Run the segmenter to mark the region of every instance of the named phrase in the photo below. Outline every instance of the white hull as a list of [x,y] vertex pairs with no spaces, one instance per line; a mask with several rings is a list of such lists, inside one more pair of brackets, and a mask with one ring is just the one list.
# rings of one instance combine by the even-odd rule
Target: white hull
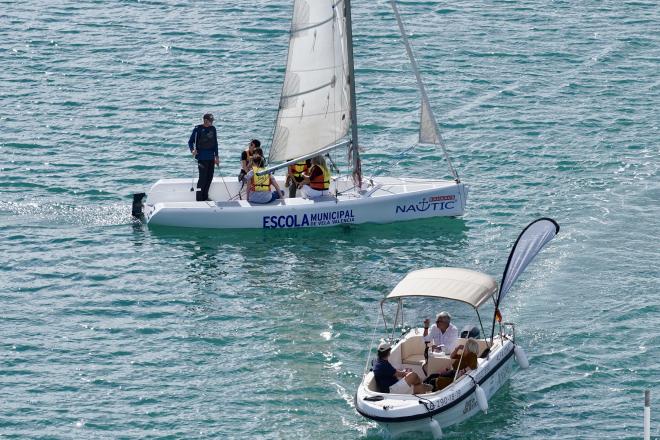
[[[233,178],[219,177],[214,179],[209,194],[213,202],[195,202],[195,192],[191,190],[191,179],[162,179],[155,183],[149,191],[144,208],[145,221],[151,225],[158,225],[199,228],[289,228],[333,226],[343,224],[386,223],[442,216],[461,216],[464,212],[467,196],[467,189],[464,184],[451,181],[383,177],[374,179],[361,191],[356,191],[348,178],[334,180],[329,193],[334,194],[339,188],[339,196],[327,196],[314,200],[304,199],[299,196],[293,199],[287,198],[263,205],[250,203],[245,200],[245,189],[238,196],[241,185]],[[280,187],[284,189],[283,181],[279,178]]]
[[[376,421],[394,436],[409,432],[433,432],[431,418],[442,428],[462,422],[481,412],[475,392],[476,388],[474,382],[466,376],[439,392],[419,395],[408,395],[381,393],[371,390],[367,385],[372,379],[374,373],[370,372],[363,379],[354,398],[357,411],[365,417]],[[479,368],[470,374],[483,390],[488,400],[492,397],[510,377],[514,360],[514,344],[506,339],[503,346],[495,345],[488,358],[480,362]],[[376,396],[382,396],[384,400],[374,401],[364,400]],[[421,404],[425,400],[427,405]]]

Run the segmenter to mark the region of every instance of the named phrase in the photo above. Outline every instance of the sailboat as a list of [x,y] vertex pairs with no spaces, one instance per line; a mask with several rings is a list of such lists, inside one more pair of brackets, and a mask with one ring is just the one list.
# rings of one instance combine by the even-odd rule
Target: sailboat
[[247,201],[241,184],[235,178],[218,177],[213,180],[209,193],[210,201],[195,201],[195,194],[189,179],[160,179],[146,193],[133,194],[133,214],[152,225],[205,228],[283,228],[322,227],[346,224],[386,223],[442,216],[463,216],[467,199],[467,189],[461,181],[449,158],[396,4],[390,1],[416,78],[421,100],[419,143],[437,145],[442,149],[452,179],[424,179],[412,177],[363,176],[360,155],[355,85],[351,7],[351,0],[294,0],[286,69],[276,121],[268,156],[268,168],[258,174],[272,173],[282,188],[285,181],[284,176],[277,176],[275,172],[297,162],[344,149],[350,172],[332,178],[327,196],[311,199],[300,196],[280,199],[268,204],[254,204]]

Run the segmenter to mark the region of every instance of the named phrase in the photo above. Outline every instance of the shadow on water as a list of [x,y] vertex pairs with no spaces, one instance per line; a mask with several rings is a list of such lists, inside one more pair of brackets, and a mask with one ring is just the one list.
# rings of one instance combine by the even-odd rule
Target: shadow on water
[[[270,261],[269,266],[276,262],[282,263],[284,269],[299,264],[326,265],[339,259],[344,264],[356,265],[362,260],[376,260],[393,254],[423,263],[432,252],[447,256],[460,249],[467,238],[468,227],[463,219],[441,218],[382,225],[373,224],[354,226],[342,226],[318,229],[246,230],[222,230],[151,227],[146,233],[159,245],[173,246],[187,251],[191,257],[203,259],[206,264],[210,263],[210,256],[237,258],[253,261],[265,258]],[[135,233],[135,241],[141,243],[140,233]]]
[[145,246],[147,241],[155,253],[176,253],[190,268],[190,282],[196,284],[214,283],[220,289],[236,283],[254,290],[271,285],[283,292],[296,286],[294,279],[315,280],[328,293],[342,290],[341,283],[357,283],[378,273],[399,274],[430,265],[447,265],[464,246],[468,236],[466,223],[463,219],[441,218],[382,225],[343,226],[318,229],[248,230],[212,230],[208,229],[154,228],[134,229],[135,244]]

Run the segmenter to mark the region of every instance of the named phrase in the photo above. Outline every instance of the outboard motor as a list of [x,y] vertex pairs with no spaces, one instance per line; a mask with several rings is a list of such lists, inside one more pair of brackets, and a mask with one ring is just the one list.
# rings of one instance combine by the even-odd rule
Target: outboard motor
[[139,219],[143,217],[143,200],[146,195],[145,193],[133,193],[132,212],[132,216]]
[[461,338],[473,338],[477,339],[480,335],[480,331],[478,327],[473,325],[467,325],[462,328],[460,335]]

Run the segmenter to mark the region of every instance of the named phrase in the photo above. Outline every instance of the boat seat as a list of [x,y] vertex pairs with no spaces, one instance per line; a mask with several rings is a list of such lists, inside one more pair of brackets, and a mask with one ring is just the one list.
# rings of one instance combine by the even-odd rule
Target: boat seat
[[443,372],[447,370],[452,368],[452,361],[448,355],[436,355],[430,354],[426,368],[428,375]]
[[381,392],[376,382],[375,377],[372,373],[370,377],[371,378],[367,381],[366,385],[369,390],[373,392]]
[[424,353],[425,347],[423,336],[419,335],[415,335],[407,338],[401,345],[401,362],[404,364],[416,365],[421,366],[425,361]]
[[[478,358],[479,357],[481,357],[484,352],[488,349],[488,345],[486,341],[482,339],[477,339],[479,340],[476,340],[479,346]],[[458,338],[456,342],[456,346],[465,344],[467,340],[466,338]]]

